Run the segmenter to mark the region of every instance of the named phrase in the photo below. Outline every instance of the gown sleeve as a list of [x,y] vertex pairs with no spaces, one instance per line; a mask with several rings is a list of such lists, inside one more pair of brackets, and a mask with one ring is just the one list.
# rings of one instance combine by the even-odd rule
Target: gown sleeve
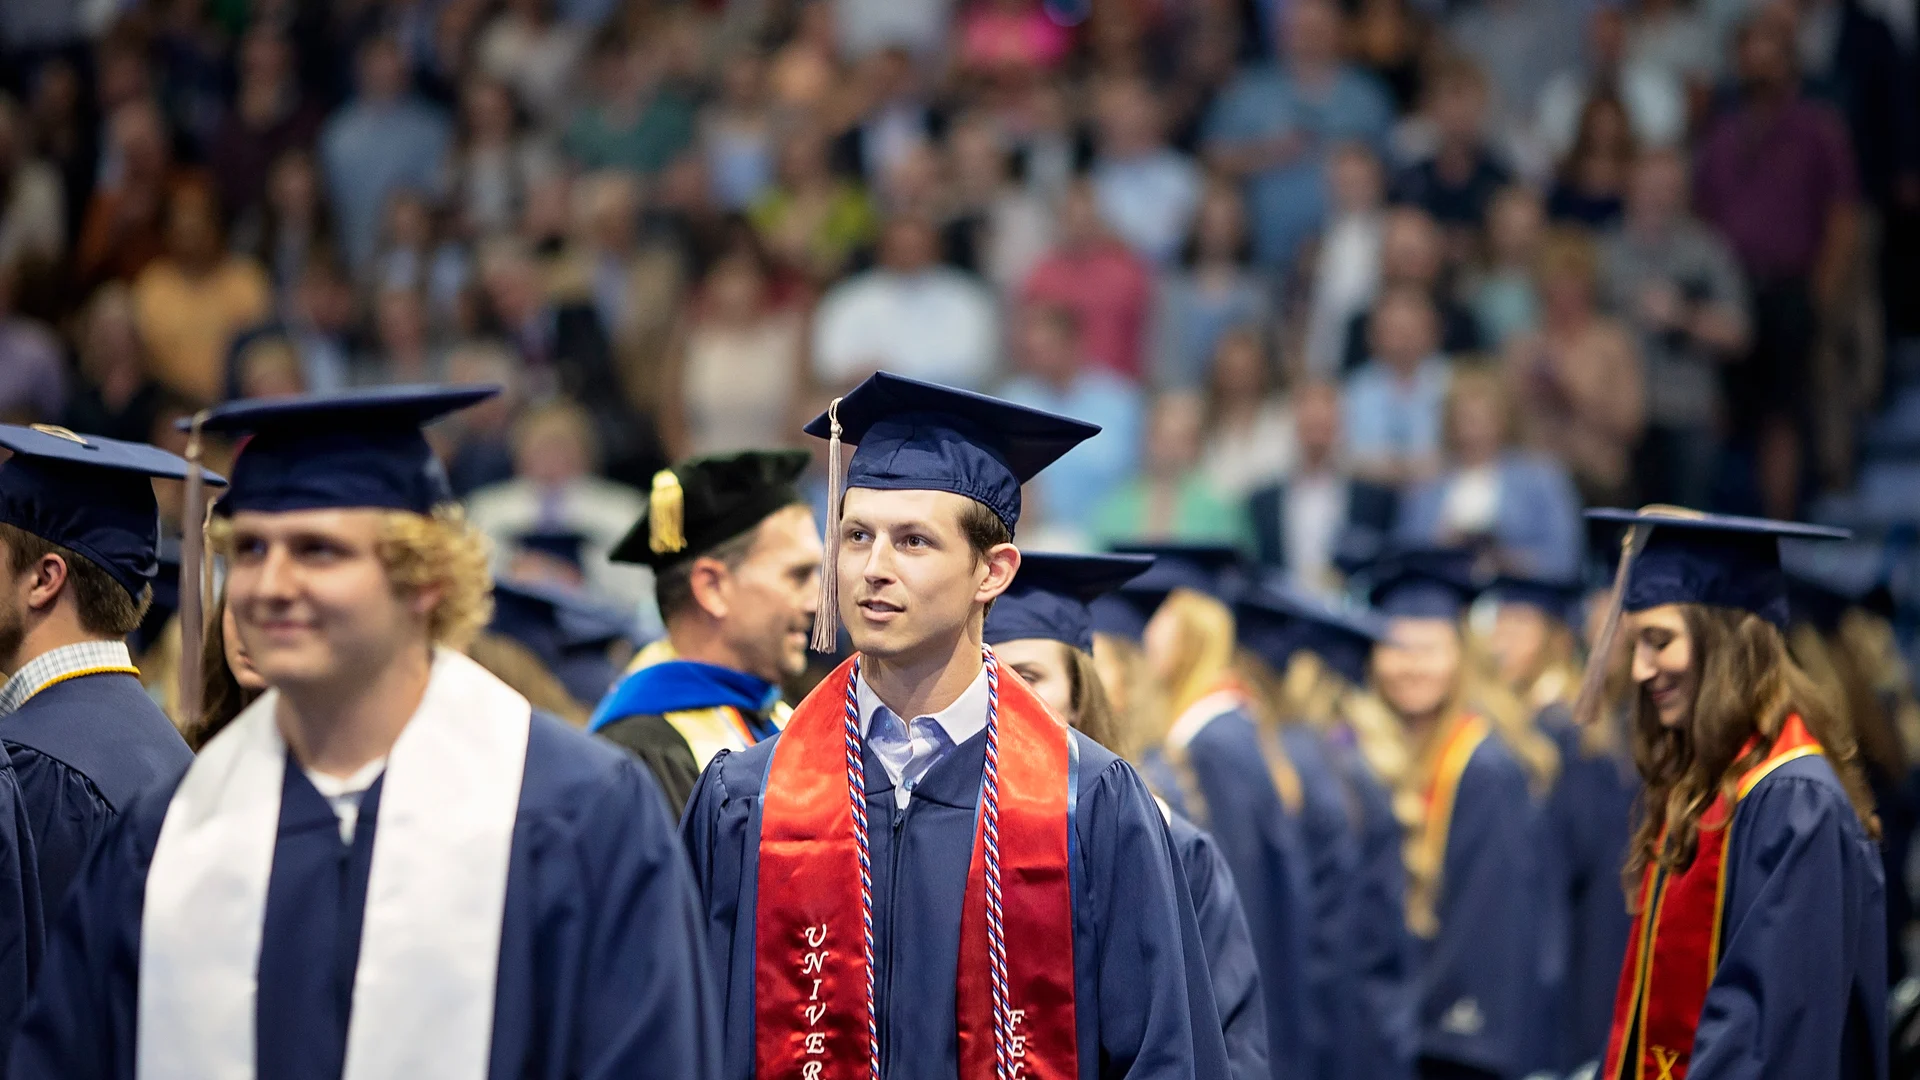
[[1886,1074],[1886,1001],[1883,884],[1877,856],[1836,783],[1775,773],[1740,802],[1727,859],[1728,900],[1722,930],[1722,955],[1703,1008],[1689,1072],[1689,1080],[1755,1080],[1778,1077],[1812,1080]]
[[1536,810],[1521,766],[1491,739],[1475,755],[1461,779],[1449,830],[1437,912],[1439,929],[1428,950],[1422,972],[1420,1070],[1422,1077],[1519,1075],[1537,1013],[1531,1006],[1536,990],[1538,928],[1533,903],[1537,889],[1533,850],[1538,841]]
[[1406,880],[1401,827],[1392,809],[1391,797],[1356,757],[1347,763],[1346,774],[1359,812],[1361,844],[1350,903],[1350,961],[1357,984],[1353,1006],[1355,1015],[1346,1026],[1348,1075],[1382,1080],[1406,1080],[1410,1075],[1418,1036],[1414,987],[1414,943],[1406,924]]
[[32,833],[15,774],[0,755],[0,1049],[5,1047],[7,1037],[16,1030],[28,1008],[29,992],[41,967],[46,932],[37,860]]
[[1232,1080],[1267,1080],[1270,1075],[1264,1001],[1246,914],[1223,856],[1207,834],[1189,825],[1183,846],[1183,861],[1208,964],[1216,1008],[1219,1013]]
[[602,728],[597,734],[621,746],[637,757],[652,773],[675,816],[683,812],[701,771],[686,741],[662,715],[638,715],[619,720]]
[[694,882],[663,802],[639,766],[627,765],[604,792],[579,841],[585,895],[599,899],[588,933],[583,991],[571,1041],[580,1054],[573,1075],[589,1080],[656,1075],[708,1080],[719,1075],[719,1021],[715,1005],[715,981],[703,954],[704,934]]
[[1095,998],[1079,1005],[1098,1010],[1097,1027],[1102,1080],[1205,1080],[1230,1074],[1202,938],[1179,861],[1164,819],[1139,777],[1124,762],[1113,762],[1082,801],[1080,813],[1092,815],[1086,839],[1086,888],[1094,924]]

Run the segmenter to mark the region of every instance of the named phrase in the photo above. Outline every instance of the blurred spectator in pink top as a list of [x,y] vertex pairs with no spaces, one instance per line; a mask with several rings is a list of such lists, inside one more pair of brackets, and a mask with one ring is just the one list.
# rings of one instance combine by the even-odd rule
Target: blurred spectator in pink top
[[965,70],[982,71],[1004,68],[1020,69],[1053,68],[1064,58],[1071,45],[1071,33],[1047,15],[1038,0],[982,0],[963,16],[960,29],[960,64]]
[[1058,214],[1060,241],[1053,251],[1039,262],[1021,290],[1021,299],[1028,304],[1054,304],[1071,310],[1080,320],[1084,352],[1091,361],[1136,381],[1141,378],[1143,341],[1154,292],[1151,270],[1145,261],[1105,228],[1090,184],[1083,180],[1072,183],[1061,202]]

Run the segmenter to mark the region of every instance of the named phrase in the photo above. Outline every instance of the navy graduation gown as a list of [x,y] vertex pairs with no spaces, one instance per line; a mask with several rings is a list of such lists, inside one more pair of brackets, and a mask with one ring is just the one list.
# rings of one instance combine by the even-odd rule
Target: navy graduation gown
[[[699,959],[701,940],[696,899],[661,796],[644,769],[619,750],[535,712],[511,850],[489,1069],[493,1080],[683,1076],[703,1080],[715,1074],[712,983]],[[338,1080],[344,1057],[361,915],[378,827],[379,782],[366,794],[352,844],[343,843],[331,808],[290,762],[266,904],[256,1016],[259,1075],[266,1080]],[[106,832],[53,935],[35,1003],[12,1053],[15,1080],[130,1080],[134,1077],[140,928],[145,876],[171,796],[171,787],[142,795]]]
[[0,722],[0,737],[15,770],[34,835],[43,905],[50,921],[57,919],[64,899],[85,858],[115,815],[146,789],[175,787],[192,761],[192,753],[163,711],[153,702],[136,676],[119,671],[69,678],[42,689]]
[[[4,1052],[29,1005],[30,992],[41,966],[45,937],[42,897],[34,844],[25,804],[12,766],[0,759],[0,1055]],[[0,1067],[0,1077],[7,1071]]]
[[1790,760],[1759,781],[1737,805],[1725,866],[1725,903],[1721,926],[1721,955],[1702,1010],[1688,1074],[1690,1080],[1853,1080],[1887,1075],[1887,994],[1883,879],[1878,852],[1860,824],[1829,762],[1818,755]]
[[1539,725],[1558,745],[1562,767],[1547,805],[1545,855],[1552,860],[1552,882],[1566,915],[1565,973],[1558,997],[1557,1044],[1548,1067],[1565,1072],[1600,1058],[1605,1052],[1615,994],[1632,924],[1621,876],[1632,832],[1634,807],[1641,785],[1633,764],[1622,756],[1589,754],[1581,748],[1579,731],[1565,707],[1552,706],[1541,714]]
[[1263,995],[1246,916],[1229,869],[1211,836],[1177,813],[1169,816],[1169,830],[1183,867],[1201,936],[1226,1046],[1231,1080],[1266,1080],[1270,1073]]
[[1282,727],[1279,738],[1302,783],[1303,803],[1299,818],[1307,869],[1309,925],[1307,964],[1303,979],[1310,1003],[1311,1044],[1319,1048],[1311,1076],[1333,1080],[1355,1075],[1353,1062],[1345,1059],[1350,1046],[1343,1024],[1358,986],[1350,949],[1352,910],[1347,899],[1359,861],[1359,849],[1345,789],[1319,734],[1300,723]]
[[[1241,709],[1230,710],[1207,722],[1187,746],[1185,755],[1190,774],[1183,776],[1159,750],[1145,752],[1141,767],[1159,795],[1211,833],[1228,865],[1247,913],[1266,1003],[1270,1070],[1275,1080],[1296,1080],[1309,1075],[1318,1058],[1306,981],[1310,921],[1307,860],[1298,822],[1285,808],[1268,767],[1266,750],[1254,720]],[[1204,806],[1191,806],[1185,792],[1191,783]]]
[[[1203,945],[1164,816],[1130,767],[1077,732],[1079,775],[1073,833],[1074,961],[1081,1080],[1205,1080],[1230,1074]],[[885,769],[869,747],[865,753],[865,784],[874,888],[876,1003],[884,1074],[891,1080],[953,1080],[957,1077],[956,980],[963,899],[973,843],[985,747],[984,730],[958,746],[925,773],[902,811]],[[778,735],[743,751],[722,751],[705,769],[682,818],[682,829],[705,904],[712,969],[724,989],[724,1078],[745,1080],[753,1075],[755,1042],[753,967],[761,793]]]
[[1419,977],[1419,1072],[1427,1077],[1486,1076],[1511,1080],[1524,1074],[1540,1017],[1535,1006],[1540,938],[1537,883],[1538,817],[1524,770],[1497,734],[1490,733],[1474,751],[1461,775],[1450,822],[1436,905],[1437,934],[1422,943]]
[[1341,1041],[1346,1077],[1364,1077],[1373,1080],[1404,1080],[1411,1076],[1418,1038],[1416,1011],[1416,942],[1406,923],[1406,876],[1403,829],[1393,809],[1392,796],[1351,741],[1341,740],[1330,745],[1357,824],[1357,861],[1346,901],[1350,915],[1347,951],[1355,987],[1334,1037]]

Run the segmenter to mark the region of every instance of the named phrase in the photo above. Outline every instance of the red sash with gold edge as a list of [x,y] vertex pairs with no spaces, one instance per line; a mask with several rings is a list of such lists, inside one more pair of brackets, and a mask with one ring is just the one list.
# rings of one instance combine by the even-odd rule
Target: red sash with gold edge
[[[1606,1080],[1683,1080],[1687,1076],[1698,1023],[1718,963],[1724,912],[1727,855],[1735,806],[1761,779],[1786,762],[1823,751],[1797,714],[1788,716],[1769,756],[1741,776],[1731,802],[1721,793],[1701,818],[1697,855],[1686,869],[1671,877],[1650,866],[1643,881],[1638,915],[1631,931],[1616,998],[1608,1046]],[[1625,1060],[1629,1041],[1636,1047],[1635,1061]],[[1754,745],[1750,739],[1741,756]]]
[[[763,795],[755,933],[756,1075],[764,1080],[870,1080],[868,979],[862,920],[862,871],[848,784],[847,703],[852,694],[853,661],[847,661],[801,702],[776,744]],[[1004,1078],[1072,1080],[1078,1075],[1068,830],[1070,732],[1018,678],[1001,678],[997,703],[998,841],[1008,1014],[1001,1019],[1008,1034]],[[979,1080],[996,1076],[994,986],[985,867],[987,841],[983,798],[964,899],[956,991],[960,1076]]]

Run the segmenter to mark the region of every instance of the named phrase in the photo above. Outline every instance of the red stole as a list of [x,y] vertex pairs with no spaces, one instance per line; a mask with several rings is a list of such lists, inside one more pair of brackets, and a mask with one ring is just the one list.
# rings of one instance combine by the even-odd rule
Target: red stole
[[[867,997],[874,974],[867,965],[862,922],[862,874],[849,783],[851,770],[845,729],[854,663],[849,660],[822,682],[798,707],[776,744],[763,794],[755,929],[756,1075],[771,1080],[869,1080],[870,1060],[877,1070],[877,1035],[870,1037]],[[1071,885],[1068,856],[1069,730],[1018,678],[1003,674],[998,684],[998,836],[1009,1003],[1008,1067],[1002,1080],[1074,1080],[1078,1077]],[[997,1075],[982,822],[977,826],[963,905],[956,992],[960,1077],[977,1080]],[[902,1052],[929,1053],[929,1048],[901,1047]]]
[[[1788,716],[1769,756],[1740,777],[1732,801],[1722,792],[1701,818],[1697,854],[1689,867],[1669,877],[1650,866],[1645,874],[1637,917],[1631,933],[1617,993],[1606,1059],[1605,1080],[1684,1080],[1688,1071],[1698,1022],[1717,967],[1724,914],[1726,861],[1735,806],[1761,779],[1786,762],[1823,751],[1797,714]],[[1629,1025],[1635,1024],[1636,1060],[1626,1061]],[[1751,738],[1740,757],[1755,744]]]

